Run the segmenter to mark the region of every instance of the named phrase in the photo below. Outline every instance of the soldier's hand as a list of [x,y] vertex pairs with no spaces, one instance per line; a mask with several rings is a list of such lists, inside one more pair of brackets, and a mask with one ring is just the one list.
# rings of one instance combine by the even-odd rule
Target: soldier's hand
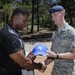
[[57,54],[56,53],[51,51],[47,51],[46,54],[47,52],[46,56],[52,58],[56,58]]

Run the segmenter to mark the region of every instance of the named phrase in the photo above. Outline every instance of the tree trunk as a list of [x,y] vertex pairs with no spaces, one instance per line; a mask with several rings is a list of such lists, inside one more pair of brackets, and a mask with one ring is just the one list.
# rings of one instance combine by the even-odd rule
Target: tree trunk
[[33,29],[34,21],[34,0],[32,0],[32,20],[31,29],[31,33],[33,33]]
[[6,25],[9,21],[9,14],[6,14]]
[[39,0],[37,0],[37,31],[39,31]]

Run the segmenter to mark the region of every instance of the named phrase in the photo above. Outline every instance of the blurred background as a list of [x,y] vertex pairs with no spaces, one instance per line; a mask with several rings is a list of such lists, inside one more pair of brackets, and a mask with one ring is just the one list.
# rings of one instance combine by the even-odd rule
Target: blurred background
[[68,20],[69,24],[73,26],[74,28],[75,26],[75,0],[0,0],[0,29],[5,25],[7,24],[10,19],[12,11],[16,8],[19,7],[25,7],[30,13],[30,18],[29,23],[27,28],[25,28],[25,32],[21,32],[21,34],[33,33],[38,32],[41,30],[44,34],[45,33],[47,32],[42,30],[53,31],[57,28],[56,27],[53,23],[50,16],[49,11],[50,8],[54,5],[62,5],[66,10],[66,16],[65,17],[67,22]]

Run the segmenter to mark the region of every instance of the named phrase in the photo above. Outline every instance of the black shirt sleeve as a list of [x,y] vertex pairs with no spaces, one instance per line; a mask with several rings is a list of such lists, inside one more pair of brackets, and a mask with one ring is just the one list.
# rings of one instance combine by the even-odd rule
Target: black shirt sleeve
[[12,34],[11,35],[5,36],[6,37],[2,39],[3,46],[8,54],[12,54],[21,50],[21,39],[16,36],[17,35]]

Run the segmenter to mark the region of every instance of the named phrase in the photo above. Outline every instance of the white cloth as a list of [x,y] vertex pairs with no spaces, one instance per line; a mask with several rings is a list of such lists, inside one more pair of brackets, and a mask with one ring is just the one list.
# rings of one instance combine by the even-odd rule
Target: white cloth
[[[22,75],[35,75],[34,72],[34,70],[30,70],[30,71],[22,69]],[[26,57],[29,53],[30,52],[26,52]]]

